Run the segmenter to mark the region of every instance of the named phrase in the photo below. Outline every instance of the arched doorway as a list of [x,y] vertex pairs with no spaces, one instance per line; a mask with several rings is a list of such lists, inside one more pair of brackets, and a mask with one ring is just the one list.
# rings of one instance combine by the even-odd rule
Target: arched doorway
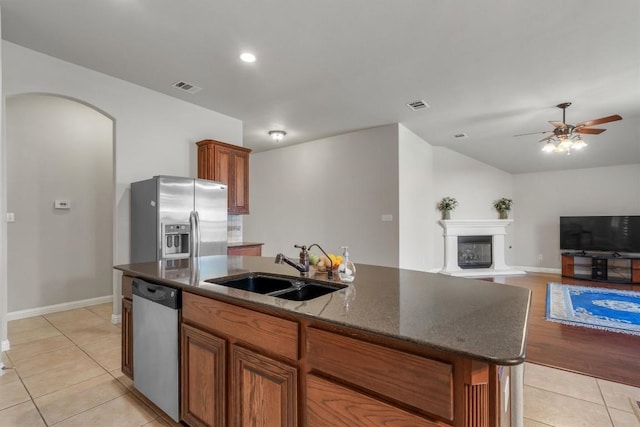
[[113,149],[113,119],[98,110],[78,101],[59,96],[39,94],[24,94],[6,98],[7,188],[7,212],[14,215],[14,222],[7,223],[8,301],[9,318],[26,317],[37,314],[48,307],[69,308],[85,303],[110,300],[112,296],[114,172]]

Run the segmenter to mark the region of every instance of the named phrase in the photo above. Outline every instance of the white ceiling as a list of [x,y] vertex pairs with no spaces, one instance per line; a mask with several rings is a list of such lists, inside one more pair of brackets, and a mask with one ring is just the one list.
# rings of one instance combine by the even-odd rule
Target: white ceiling
[[[486,0],[473,2],[449,0],[107,0],[0,0],[2,11],[2,39],[108,74],[237,118],[244,122],[244,145],[259,151],[399,121],[433,146],[444,146],[504,170],[514,173],[640,163],[640,0]],[[549,120],[562,120],[562,112],[554,106],[567,100],[574,103],[567,111],[567,122],[572,124],[619,113],[624,120],[601,125],[608,130],[600,135],[585,135],[589,147],[570,156],[541,153],[540,135],[516,137],[512,135],[552,129]],[[191,96],[170,86],[180,79],[204,88]],[[279,146],[274,144],[266,133],[272,129],[285,129],[289,135]],[[414,112],[404,104],[421,98],[432,108]],[[253,51],[259,59],[251,65],[238,60],[242,51]],[[452,135],[463,132],[469,137],[458,141]]]

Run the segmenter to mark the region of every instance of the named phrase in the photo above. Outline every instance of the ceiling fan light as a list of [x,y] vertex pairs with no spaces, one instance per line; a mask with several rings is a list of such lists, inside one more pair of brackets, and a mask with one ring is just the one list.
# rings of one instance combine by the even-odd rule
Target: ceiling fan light
[[548,153],[555,151],[556,147],[554,143],[550,141],[549,141],[542,147],[542,151]]
[[583,140],[579,137],[577,139],[573,141],[573,145],[572,147],[573,149],[577,149],[579,150],[587,146],[588,144]]
[[558,145],[558,149],[559,148],[563,151],[567,151],[572,147],[574,143],[570,139],[566,138],[562,139]]

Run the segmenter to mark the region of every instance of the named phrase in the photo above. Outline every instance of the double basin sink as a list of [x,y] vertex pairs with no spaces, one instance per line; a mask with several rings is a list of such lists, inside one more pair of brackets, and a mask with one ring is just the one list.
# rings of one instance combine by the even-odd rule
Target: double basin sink
[[347,286],[335,283],[330,284],[326,283],[313,281],[303,277],[286,277],[260,273],[254,273],[247,276],[205,280],[208,282],[228,287],[271,296],[288,300],[299,301],[306,301],[331,293]]

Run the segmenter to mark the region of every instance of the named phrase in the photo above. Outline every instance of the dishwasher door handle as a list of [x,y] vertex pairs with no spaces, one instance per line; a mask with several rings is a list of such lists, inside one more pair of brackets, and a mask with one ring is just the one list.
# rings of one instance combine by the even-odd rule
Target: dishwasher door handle
[[175,289],[160,285],[150,283],[138,278],[133,278],[133,294],[165,306],[175,309],[180,308],[180,303],[179,292]]

